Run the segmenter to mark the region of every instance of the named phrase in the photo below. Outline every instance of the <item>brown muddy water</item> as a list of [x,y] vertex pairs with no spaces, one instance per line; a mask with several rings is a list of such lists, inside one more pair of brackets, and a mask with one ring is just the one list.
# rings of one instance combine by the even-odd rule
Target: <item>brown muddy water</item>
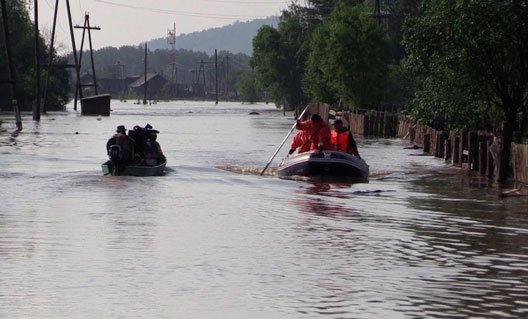
[[[270,105],[244,105],[231,103],[187,102],[160,103],[147,106],[112,101],[113,112],[109,118],[81,117],[78,112],[50,113],[35,124],[29,115],[23,116],[24,130],[16,136],[9,135],[14,129],[13,114],[4,114],[0,143],[0,318],[453,318],[457,317],[528,318],[528,198],[498,198],[499,190],[478,179],[447,167],[441,160],[423,156],[409,156],[421,151],[404,149],[405,143],[398,139],[358,139],[360,152],[370,166],[372,175],[369,183],[351,184],[279,179],[271,173],[261,178],[258,174],[292,125],[292,115],[285,117]],[[157,136],[169,161],[165,177],[103,177],[100,165],[106,159],[105,144],[117,125],[143,125],[149,123],[162,132]],[[285,146],[272,164],[273,168],[287,153]],[[256,110],[261,115],[247,115]]]

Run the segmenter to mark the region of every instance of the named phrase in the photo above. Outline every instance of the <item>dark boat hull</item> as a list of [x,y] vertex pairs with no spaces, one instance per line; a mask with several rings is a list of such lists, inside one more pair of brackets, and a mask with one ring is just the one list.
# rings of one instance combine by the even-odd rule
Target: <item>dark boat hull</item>
[[113,163],[110,161],[108,161],[102,164],[103,175],[107,175],[132,176],[159,176],[163,175],[166,165],[166,161],[154,166],[125,166],[123,169],[116,172],[113,169]]
[[297,176],[320,177],[329,177],[353,179],[364,180],[368,180],[369,172],[369,167],[363,159],[340,151],[325,151],[321,152],[306,152],[285,158],[278,168],[278,175],[281,177]]

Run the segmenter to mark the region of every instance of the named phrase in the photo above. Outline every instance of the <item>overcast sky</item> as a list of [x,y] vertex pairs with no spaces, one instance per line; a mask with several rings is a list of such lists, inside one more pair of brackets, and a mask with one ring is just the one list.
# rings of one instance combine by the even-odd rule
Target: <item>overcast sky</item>
[[[281,10],[286,9],[291,0],[70,0],[70,6],[74,25],[83,25],[85,12],[89,13],[91,26],[101,26],[101,31],[92,31],[92,42],[95,49],[108,46],[136,45],[144,41],[167,36],[167,32],[176,23],[176,34],[187,33],[230,24],[236,21],[246,21],[280,14]],[[48,39],[51,33],[53,20],[53,10],[56,0],[39,0],[39,26],[43,35]],[[63,46],[62,51],[66,48],[70,48],[69,30],[65,0],[59,0],[58,23],[56,33],[56,41]],[[75,28],[75,35],[78,47],[81,39],[82,30]]]

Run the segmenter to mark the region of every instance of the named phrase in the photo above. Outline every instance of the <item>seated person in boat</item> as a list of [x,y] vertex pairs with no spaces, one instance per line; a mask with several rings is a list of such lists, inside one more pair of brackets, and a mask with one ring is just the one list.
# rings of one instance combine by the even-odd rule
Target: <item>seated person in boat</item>
[[335,146],[336,150],[345,152],[359,157],[359,153],[358,150],[357,145],[349,129],[343,125],[343,121],[340,119],[336,119],[334,122],[334,129],[331,133],[331,141]]
[[117,145],[119,149],[119,160],[120,164],[133,164],[137,160],[135,152],[135,143],[133,139],[126,135],[126,127],[120,124],[117,128],[116,132],[107,142],[106,146],[108,155],[110,155],[111,146]]
[[144,149],[144,159],[147,166],[152,166],[157,165],[162,162],[165,161],[165,157],[161,149],[160,145],[157,141],[157,134],[160,131],[154,130],[148,130],[148,138],[146,141]]
[[304,121],[297,120],[296,129],[308,132],[310,136],[309,141],[310,147],[310,151],[319,150],[319,151],[326,150],[335,150],[335,146],[331,143],[331,133],[329,128],[326,122],[317,114],[313,114],[310,120]]
[[301,153],[306,152],[310,150],[311,143],[310,142],[310,135],[308,131],[299,131],[293,138],[291,144],[289,152],[289,155],[293,154],[297,149],[297,153]]
[[128,130],[128,136],[132,138],[134,140],[135,144],[135,151],[142,159],[143,157],[145,144],[148,137],[147,129],[141,127],[137,125],[135,125],[132,130]]

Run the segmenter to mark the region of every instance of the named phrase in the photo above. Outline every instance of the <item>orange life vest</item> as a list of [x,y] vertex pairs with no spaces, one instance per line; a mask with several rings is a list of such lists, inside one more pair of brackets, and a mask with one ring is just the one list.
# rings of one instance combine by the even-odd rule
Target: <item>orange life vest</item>
[[310,120],[302,122],[298,122],[296,126],[298,130],[308,131],[310,134],[310,150],[318,150],[320,144],[322,144],[323,150],[334,150],[335,148],[331,141],[331,135],[330,130],[325,122],[313,122]]
[[310,150],[311,143],[310,142],[310,133],[306,131],[299,131],[294,137],[291,144],[291,149],[296,149],[298,153],[306,152]]
[[348,131],[338,133],[337,131],[333,130],[331,133],[331,139],[336,148],[336,150],[340,150],[346,152],[348,151],[349,133]]

